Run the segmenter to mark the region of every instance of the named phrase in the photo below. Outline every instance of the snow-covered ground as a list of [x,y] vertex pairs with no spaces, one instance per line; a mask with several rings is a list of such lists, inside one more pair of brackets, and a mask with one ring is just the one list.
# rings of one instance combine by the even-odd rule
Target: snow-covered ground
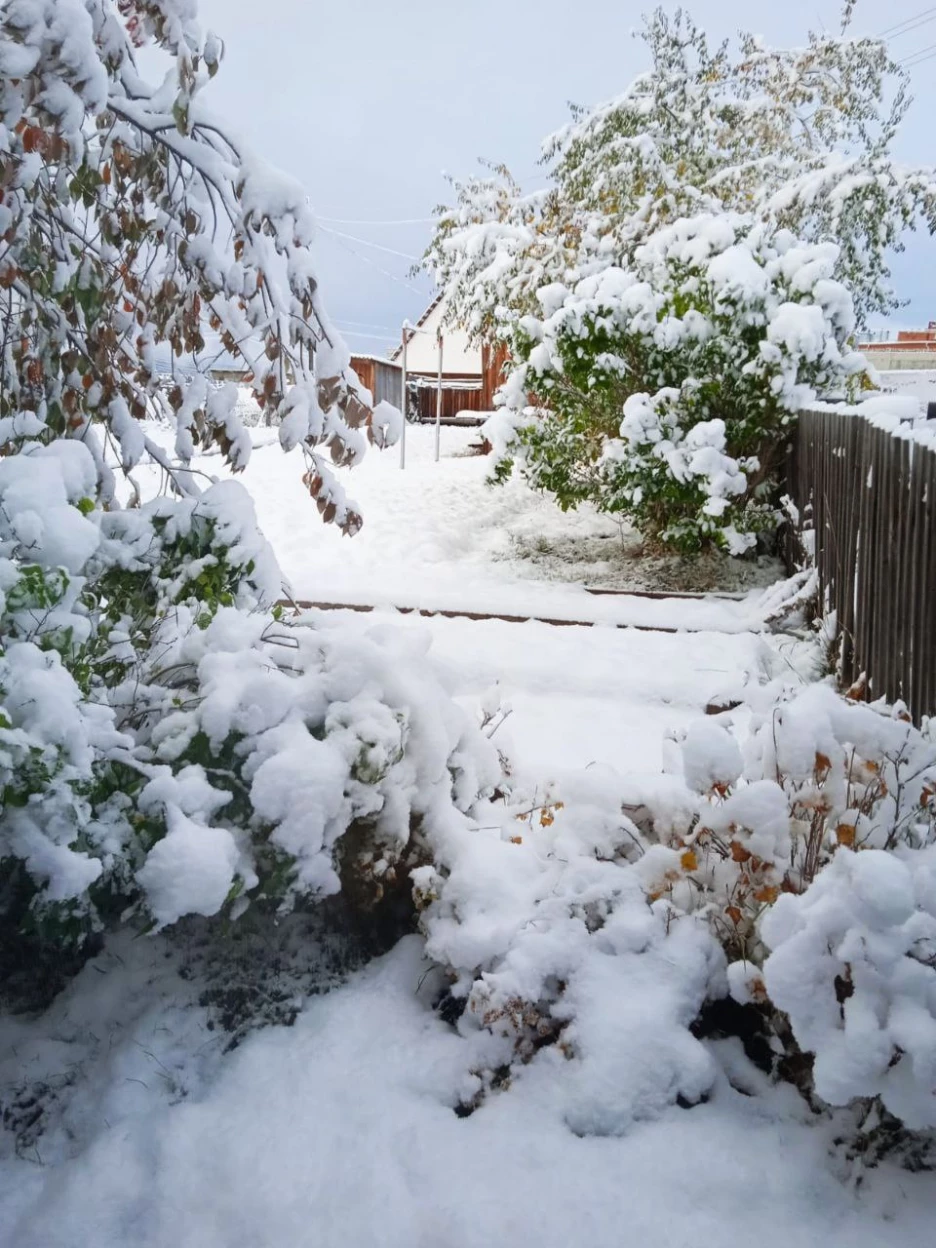
[[[874,1173],[859,1194],[833,1172],[828,1129],[807,1123],[793,1093],[735,1079],[754,1096],[734,1090],[722,1077],[709,1103],[641,1123],[623,1137],[578,1138],[561,1120],[554,1071],[535,1061],[481,1110],[464,1120],[451,1110],[472,1054],[464,1041],[429,1009],[419,939],[408,938],[389,955],[358,974],[345,987],[310,1001],[292,1028],[271,1028],[252,1037],[200,1082],[197,1069],[215,1042],[198,1007],[187,1012],[189,1061],[180,1067],[180,1011],[163,1002],[134,1024],[108,1013],[107,987],[127,994],[130,975],[155,977],[152,965],[100,959],[71,995],[91,992],[97,1015],[61,1022],[60,1049],[83,1027],[101,1030],[104,1056],[94,1071],[102,1082],[85,1090],[78,1157],[64,1165],[50,1165],[38,1147],[0,1170],[0,1242],[9,1248],[409,1248],[505,1248],[522,1241],[548,1248],[616,1248],[631,1243],[663,1248],[709,1248],[747,1239],[765,1248],[917,1248],[931,1239],[934,1188],[930,1179]],[[728,1044],[725,1065],[744,1066]]]
[[[297,452],[285,457],[276,441],[276,430],[252,428],[254,450],[242,480],[255,498],[260,524],[273,543],[296,597],[321,601],[513,612],[576,619],[620,619],[629,623],[658,622],[660,613],[649,605],[595,603],[582,586],[679,590],[715,587],[741,590],[774,582],[777,566],[719,559],[699,568],[672,557],[639,559],[640,545],[631,534],[622,539],[620,525],[588,508],[564,514],[548,498],[533,493],[518,479],[496,489],[486,485],[491,460],[468,452],[478,440],[478,430],[442,428],[440,462],[434,462],[434,429],[413,425],[407,429],[406,468],[400,470],[398,447],[380,453],[371,449],[359,466],[341,476],[364,518],[364,528],[352,540],[323,525],[302,481],[302,462]],[[215,474],[223,471],[218,454],[196,458],[194,467]],[[156,488],[157,472],[143,468],[136,473],[143,487]],[[151,426],[150,435],[168,444],[166,431]]]
[[[832,1142],[830,1126],[813,1118],[790,1087],[769,1088],[734,1041],[712,1042],[720,1072],[709,1100],[689,1110],[640,1101],[660,1056],[651,1045],[615,1072],[630,1099],[624,1134],[575,1134],[556,1047],[543,1051],[468,1118],[453,1112],[483,1060],[484,1033],[460,1034],[430,1007],[441,985],[414,936],[321,996],[340,973],[314,928],[295,949],[296,919],[281,926],[290,956],[265,948],[249,991],[276,1001],[277,1018],[300,1008],[294,1024],[251,1032],[231,1054],[217,1022],[232,1002],[203,996],[206,965],[223,954],[200,951],[189,924],[174,934],[112,941],[40,1020],[6,1019],[0,1026],[0,1097],[8,1129],[0,1134],[0,1248],[506,1248],[522,1239],[544,1248],[711,1247],[744,1237],[768,1248],[914,1248],[930,1239],[936,1181],[882,1167],[856,1188]],[[656,783],[667,757],[669,730],[687,726],[712,700],[742,702],[769,675],[809,676],[813,652],[765,629],[771,597],[705,601],[594,598],[572,582],[601,576],[601,559],[579,567],[517,555],[536,538],[565,550],[573,539],[615,547],[617,530],[597,516],[563,516],[518,485],[487,491],[484,460],[450,455],[433,463],[430,430],[410,430],[409,465],[401,475],[394,453],[370,456],[349,481],[365,515],[365,530],[352,541],[323,526],[301,484],[298,456],[286,457],[257,429],[258,448],[244,478],[297,596],[322,601],[458,608],[596,621],[595,628],[400,615],[391,610],[312,612],[318,628],[396,634],[438,673],[456,700],[475,709],[495,685],[509,714],[495,736],[524,782],[558,793],[621,772],[633,793]],[[620,1100],[613,1061],[586,1078],[593,1105]],[[650,980],[620,1007],[638,1029],[659,998]],[[444,430],[444,451],[461,447],[472,435]],[[610,625],[639,623],[689,631],[654,632]]]
[[925,403],[936,401],[936,370],[917,369],[907,370],[885,370],[879,372],[881,386],[886,392],[919,399]]

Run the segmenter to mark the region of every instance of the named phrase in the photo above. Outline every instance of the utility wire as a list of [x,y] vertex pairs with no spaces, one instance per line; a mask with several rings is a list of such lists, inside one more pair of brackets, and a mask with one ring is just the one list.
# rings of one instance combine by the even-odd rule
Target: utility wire
[[374,260],[348,245],[336,231],[328,231],[328,234],[334,238],[336,243],[349,253],[373,267],[385,277],[401,285],[425,299],[425,292],[401,278],[385,269]]
[[367,334],[367,333],[344,331],[342,330],[342,336],[348,338],[373,342],[385,342],[396,343],[398,339],[398,335],[394,334],[390,335]]
[[935,58],[936,56],[936,51],[932,51],[929,55],[923,56],[906,64],[904,67],[909,70],[917,67]]
[[902,59],[899,64],[908,68],[930,58],[932,54],[936,53],[936,44],[931,44]]
[[936,16],[936,5],[931,7],[903,20],[880,32],[877,38],[896,37],[926,23],[923,19],[932,20],[931,14]]
[[333,225],[368,226],[385,226],[389,227],[396,226],[404,226],[422,224],[432,224],[436,218],[421,218],[390,220],[337,219],[320,216],[316,216],[317,221]]
[[322,226],[324,232],[389,254],[413,261],[418,262],[421,257],[392,248],[337,230]]
[[936,21],[936,12],[933,15],[922,19],[900,31],[894,36],[892,36],[884,42],[890,42],[894,39],[913,32]]
[[395,328],[382,325],[377,325],[373,323],[365,323],[348,319],[335,322],[339,328],[348,327],[355,329],[386,331],[395,335],[399,331]]

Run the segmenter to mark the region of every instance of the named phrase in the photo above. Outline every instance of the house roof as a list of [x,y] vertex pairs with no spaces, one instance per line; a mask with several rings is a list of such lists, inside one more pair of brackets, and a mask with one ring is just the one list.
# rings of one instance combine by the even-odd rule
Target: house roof
[[397,367],[399,367],[391,356],[383,355],[378,355],[362,352],[351,352],[351,360],[371,361]]
[[[445,291],[440,291],[432,300],[426,308],[415,324],[415,328],[421,328],[435,310],[443,301],[445,297]],[[392,361],[396,360],[402,352],[402,344],[395,348],[390,357]]]

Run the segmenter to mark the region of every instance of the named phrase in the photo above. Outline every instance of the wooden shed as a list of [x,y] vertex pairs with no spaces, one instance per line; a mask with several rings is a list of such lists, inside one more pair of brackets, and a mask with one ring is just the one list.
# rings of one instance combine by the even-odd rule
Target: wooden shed
[[402,409],[402,370],[399,364],[384,357],[369,355],[352,355],[351,366],[363,386],[370,391],[375,405],[382,401],[387,401],[398,409]]

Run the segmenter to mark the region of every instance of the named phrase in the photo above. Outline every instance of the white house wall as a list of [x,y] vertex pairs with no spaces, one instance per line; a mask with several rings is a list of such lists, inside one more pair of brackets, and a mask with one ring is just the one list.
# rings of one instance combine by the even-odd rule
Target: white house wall
[[[420,328],[422,332],[417,333],[410,339],[407,352],[407,367],[409,371],[421,373],[436,373],[438,365],[438,357],[436,336],[442,317],[442,304],[434,308]],[[447,374],[455,373],[482,375],[481,349],[470,345],[466,332],[446,325],[443,329],[443,371]]]

